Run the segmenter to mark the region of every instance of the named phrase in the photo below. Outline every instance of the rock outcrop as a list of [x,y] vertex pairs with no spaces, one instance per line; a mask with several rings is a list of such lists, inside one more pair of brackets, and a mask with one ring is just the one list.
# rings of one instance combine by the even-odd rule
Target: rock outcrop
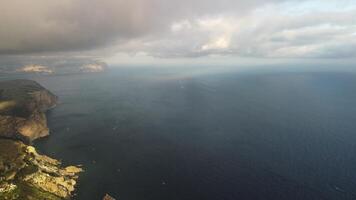
[[107,194],[106,194],[103,199],[104,200],[116,200],[114,198]]
[[30,143],[35,139],[46,136],[49,134],[45,112],[57,104],[57,97],[34,81],[28,80],[14,80],[10,81],[4,81],[0,82],[0,136],[8,138],[19,139],[26,143]]
[[61,167],[61,163],[59,161],[37,153],[34,147],[25,145],[21,142],[7,139],[0,139],[0,199],[9,200],[51,200],[70,199],[79,174],[83,170],[76,166],[71,166],[64,168]]
[[45,136],[49,134],[45,112],[57,104],[57,97],[34,81],[26,80],[15,80],[0,82],[0,200],[54,200],[69,199],[74,191],[78,175],[83,170],[77,166],[62,167],[59,161],[37,153],[34,147],[26,145],[22,142],[29,143],[35,139]]

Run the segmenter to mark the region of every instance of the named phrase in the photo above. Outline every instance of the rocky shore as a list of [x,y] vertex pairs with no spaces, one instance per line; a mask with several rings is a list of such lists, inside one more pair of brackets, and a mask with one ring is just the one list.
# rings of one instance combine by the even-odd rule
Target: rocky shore
[[81,168],[74,166],[70,166],[62,168],[60,162],[51,158],[37,153],[34,147],[25,145],[21,142],[7,139],[0,139],[0,199],[23,200],[52,200],[69,199],[72,193],[75,189],[76,182],[78,178],[78,173],[82,172]]
[[46,156],[38,154],[34,147],[27,145],[37,138],[43,137],[49,134],[45,112],[54,107],[57,103],[57,97],[37,83],[29,80],[15,80],[0,82],[0,199],[9,200],[53,200],[68,199],[72,196],[79,174],[83,170],[78,166],[74,166],[62,167],[59,161]]

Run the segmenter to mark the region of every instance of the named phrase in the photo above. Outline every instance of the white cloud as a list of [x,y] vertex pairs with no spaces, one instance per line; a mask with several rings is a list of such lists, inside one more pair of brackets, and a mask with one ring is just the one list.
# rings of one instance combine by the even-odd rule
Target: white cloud
[[[317,1],[309,1],[301,4],[293,3],[269,4],[265,6],[259,7],[242,16],[231,13],[222,13],[214,15],[194,16],[190,18],[171,23],[170,30],[157,35],[147,35],[144,37],[133,39],[130,43],[135,45],[130,46],[120,45],[118,51],[124,52],[127,51],[134,52],[138,49],[145,52],[149,55],[161,57],[197,57],[215,54],[222,55],[230,55],[252,57],[285,58],[329,58],[356,57],[356,39],[355,35],[356,29],[356,7],[342,10],[340,6],[335,6],[335,10],[325,2],[322,6],[323,8],[316,9]],[[313,5],[310,9],[316,12],[304,12],[296,14],[301,8],[305,8],[309,5]],[[333,6],[335,1],[330,1]],[[287,10],[291,11],[288,13],[284,12]]]
[[171,31],[174,32],[178,32],[191,29],[192,27],[191,23],[187,20],[183,20],[183,21],[173,23],[171,26]]

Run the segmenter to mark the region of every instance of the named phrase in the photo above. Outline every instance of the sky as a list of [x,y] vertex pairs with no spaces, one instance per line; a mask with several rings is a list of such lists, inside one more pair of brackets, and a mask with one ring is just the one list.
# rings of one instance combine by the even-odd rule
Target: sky
[[97,59],[112,63],[137,63],[141,64],[150,63],[208,62],[233,63],[237,61],[244,63],[280,62],[282,60],[311,60],[330,61],[341,60],[356,61],[356,0],[206,0],[63,0],[59,1],[37,0],[0,0],[0,64],[19,61],[26,62],[34,62],[38,60],[87,59]]

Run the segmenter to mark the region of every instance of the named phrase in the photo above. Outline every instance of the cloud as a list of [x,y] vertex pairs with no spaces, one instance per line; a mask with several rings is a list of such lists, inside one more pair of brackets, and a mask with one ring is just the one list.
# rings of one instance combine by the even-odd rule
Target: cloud
[[356,3],[346,0],[331,0],[327,1],[313,0],[298,1],[292,0],[252,0],[248,1],[236,0],[120,0],[63,0],[59,1],[37,0],[1,0],[0,5],[0,55],[21,55],[25,54],[48,55],[91,55],[123,53],[132,54],[143,54],[158,57],[198,57],[210,55],[232,55],[246,57],[286,57],[290,58],[309,57],[331,58],[342,57],[355,57],[356,38]]
[[107,45],[118,39],[135,37],[143,33],[149,29],[150,23],[150,11],[148,2],[140,0],[125,1],[121,0],[104,1],[94,0],[63,0],[59,1],[37,0],[30,0],[26,1],[18,0],[3,0],[0,4],[0,22],[1,26],[0,31],[0,53],[5,54],[41,52],[52,51],[83,50],[94,48]]
[[192,0],[119,0],[63,0],[59,1],[37,0],[2,0],[0,3],[0,22],[1,26],[0,31],[0,54],[16,54],[53,51],[65,51],[86,50],[111,45],[116,42],[125,41],[132,38],[136,38],[149,33],[156,33],[166,29],[172,21],[180,20],[181,18],[214,14],[222,12],[233,12],[241,14],[245,13],[257,6],[269,2],[275,2],[280,0],[252,0],[248,1],[230,0]]
[[142,52],[159,57],[196,57],[214,54],[223,55],[232,55],[246,57],[289,58],[335,58],[356,57],[356,21],[356,7],[348,7],[348,10],[341,9],[327,10],[319,8],[318,10],[312,9],[308,12],[296,12],[307,5],[304,4],[287,2],[289,3],[261,6],[242,16],[231,13],[219,14],[180,20],[172,23],[170,29],[166,32],[157,37],[157,35],[151,35],[141,38],[135,39],[119,46],[118,49],[123,52],[128,51],[134,52],[138,49]]

